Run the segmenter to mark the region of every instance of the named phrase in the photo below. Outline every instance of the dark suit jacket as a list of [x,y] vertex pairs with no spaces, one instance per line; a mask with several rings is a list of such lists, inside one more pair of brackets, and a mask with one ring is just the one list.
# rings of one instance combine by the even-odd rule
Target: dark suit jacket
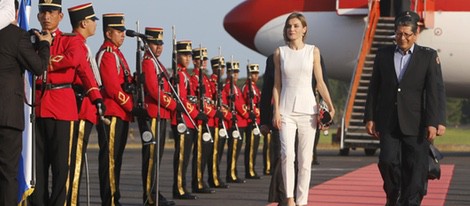
[[[263,84],[261,93],[260,104],[260,125],[270,125],[271,129],[275,129],[272,126],[272,117],[273,113],[272,100],[272,92],[274,84],[274,68],[273,55],[271,54],[266,61],[266,65],[265,72],[263,75]],[[326,72],[326,70],[322,56],[321,57],[321,64],[324,83],[328,86],[328,78]],[[316,79],[312,77],[312,87],[315,88],[316,86]]]
[[24,67],[39,76],[47,67],[49,59],[49,43],[46,41],[39,42],[37,54],[31,42],[29,33],[16,26],[11,24],[0,31],[0,117],[0,126],[24,130],[24,93],[25,89],[24,82]]
[[376,130],[382,133],[394,131],[398,125],[401,131],[404,135],[417,136],[422,132],[425,126],[433,126],[437,128],[440,114],[438,110],[439,104],[438,90],[439,72],[440,68],[436,51],[426,47],[415,45],[415,48],[407,68],[400,82],[397,79],[394,66],[394,52],[397,46],[390,46],[380,49],[375,58],[373,74],[370,82],[365,111],[364,122],[372,120],[376,123]]

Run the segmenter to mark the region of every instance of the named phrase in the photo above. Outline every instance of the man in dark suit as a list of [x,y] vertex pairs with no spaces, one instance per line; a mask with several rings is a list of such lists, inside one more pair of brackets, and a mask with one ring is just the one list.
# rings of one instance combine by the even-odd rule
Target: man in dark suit
[[25,84],[24,73],[24,67],[38,76],[47,68],[49,57],[49,46],[52,38],[49,33],[42,35],[36,32],[36,34],[40,41],[38,43],[38,52],[37,54],[30,40],[30,34],[17,26],[15,21],[0,31],[0,100],[0,139],[0,205],[10,206],[17,205],[18,189],[18,182],[17,177],[22,146],[22,133],[25,125],[24,114]]
[[[273,113],[272,102],[272,91],[274,84],[274,68],[273,55],[270,55],[266,61],[265,73],[263,75],[263,83],[260,101],[260,130],[264,137],[264,142],[263,151],[270,151],[270,153],[263,154],[265,160],[270,160],[269,163],[265,162],[264,171],[269,171],[272,176],[270,186],[268,198],[268,202],[278,202],[280,206],[285,204],[286,195],[283,182],[279,159],[281,150],[280,146],[279,131],[272,126],[272,117]],[[271,168],[266,168],[268,164]]]
[[425,186],[427,182],[429,140],[433,140],[436,136],[437,127],[440,120],[439,103],[439,81],[443,81],[440,72],[440,62],[436,51],[432,49],[415,44],[417,37],[419,16],[413,12],[406,12],[396,17],[395,24],[397,45],[385,47],[379,50],[376,56],[366,104],[364,121],[366,125],[367,132],[380,140],[380,153],[378,166],[384,182],[384,188],[387,198],[387,205],[420,205],[425,192]]

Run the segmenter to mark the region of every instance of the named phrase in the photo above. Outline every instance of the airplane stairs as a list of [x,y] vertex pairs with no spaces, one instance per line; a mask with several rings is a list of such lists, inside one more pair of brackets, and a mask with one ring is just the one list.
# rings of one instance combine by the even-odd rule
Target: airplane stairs
[[[363,120],[365,106],[370,79],[372,75],[374,60],[377,50],[381,47],[394,44],[394,17],[379,17],[374,31],[371,32],[370,45],[368,51],[361,51],[365,54],[360,57],[353,81],[349,92],[349,96],[345,111],[346,111],[342,121],[341,127],[338,131],[340,138],[340,155],[347,156],[350,149],[364,148],[365,154],[369,156],[374,155],[379,147],[379,140],[373,138],[367,134]],[[363,45],[363,50],[368,48]]]

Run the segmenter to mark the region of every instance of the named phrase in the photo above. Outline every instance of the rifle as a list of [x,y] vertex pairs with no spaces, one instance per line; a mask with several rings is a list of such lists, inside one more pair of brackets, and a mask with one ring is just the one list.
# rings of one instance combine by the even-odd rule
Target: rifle
[[249,111],[250,115],[249,116],[251,120],[252,132],[255,135],[259,135],[260,133],[260,131],[258,125],[256,121],[256,116],[254,113],[254,101],[253,103],[254,94],[252,85],[252,81],[250,73],[250,67],[252,66],[254,67],[259,66],[255,64],[251,65],[250,64],[248,59],[248,63],[246,68],[247,70],[247,85],[245,86],[248,86],[248,97]]
[[[134,74],[136,87],[134,95],[134,105],[138,108],[146,111],[144,87],[145,76],[142,72],[142,66],[141,68],[142,58],[142,41],[140,38],[136,38],[137,42],[136,57],[136,71]],[[148,124],[147,117],[137,116],[136,118],[141,134],[141,138],[144,144],[155,144],[153,140],[153,135]],[[137,28],[137,32],[139,32],[139,23],[137,20],[136,24]]]
[[[204,114],[204,108],[205,88],[203,78],[204,78],[203,69],[203,64],[204,58],[202,46],[200,44],[199,49],[199,54],[200,62],[198,78],[198,102],[199,112],[200,114]],[[208,125],[207,122],[201,121],[201,125],[198,125],[199,131],[199,132],[203,134],[199,134],[197,135],[202,135],[202,139],[206,142],[209,141],[213,142],[213,139],[211,133],[210,135],[210,130]],[[205,124],[206,126],[207,131],[203,133],[202,132],[202,125]]]
[[[217,79],[215,84],[216,86],[216,95],[215,99],[216,103],[216,108],[218,112],[221,112],[222,104],[222,91],[221,93],[222,87],[223,86],[220,82],[221,78],[221,72],[222,64],[226,64],[222,61],[223,59],[223,57],[221,55],[220,46],[219,49],[219,53],[218,66],[218,70],[216,71]],[[217,127],[222,126],[219,131],[219,136],[222,137],[226,138],[228,137],[227,134],[226,126],[224,122],[223,118],[218,118]]]
[[240,138],[238,139],[242,140],[242,138],[240,134],[237,122],[236,114],[237,115],[235,104],[235,98],[234,89],[233,76],[234,68],[233,55],[230,62],[231,70],[230,75],[228,75],[229,81],[229,87],[230,85],[229,94],[229,106],[231,110],[232,114],[232,120],[231,118],[232,123],[232,127],[233,129],[232,134],[232,138]]

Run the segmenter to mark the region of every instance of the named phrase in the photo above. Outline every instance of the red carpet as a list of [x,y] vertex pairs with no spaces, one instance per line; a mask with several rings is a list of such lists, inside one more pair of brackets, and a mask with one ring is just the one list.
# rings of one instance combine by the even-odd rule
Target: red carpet
[[[382,186],[382,180],[376,164],[371,164],[342,176],[333,179],[310,189],[309,198],[309,205],[316,206],[381,206],[385,205],[386,198]],[[450,183],[453,173],[454,165],[441,165],[441,179],[429,181],[428,193],[425,197],[422,203],[422,206],[442,206],[444,205]],[[268,206],[273,206],[278,204],[271,204]]]

